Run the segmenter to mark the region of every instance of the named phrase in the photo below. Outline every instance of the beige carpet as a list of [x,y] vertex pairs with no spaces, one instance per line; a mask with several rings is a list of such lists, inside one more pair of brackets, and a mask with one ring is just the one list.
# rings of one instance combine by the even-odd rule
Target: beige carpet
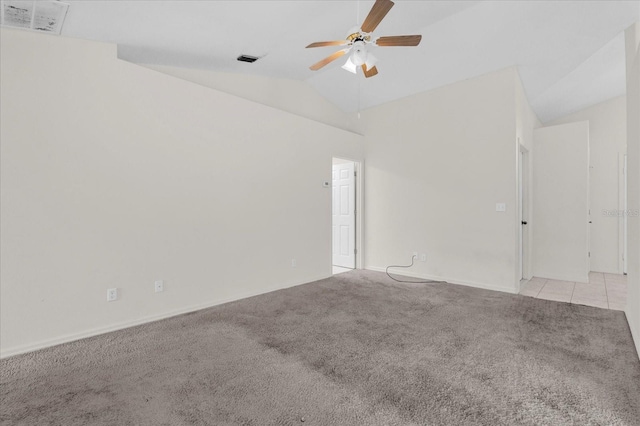
[[229,304],[0,361],[0,422],[5,425],[474,425],[640,425],[640,366],[623,313],[447,284],[398,284],[381,273],[354,270],[325,280]]

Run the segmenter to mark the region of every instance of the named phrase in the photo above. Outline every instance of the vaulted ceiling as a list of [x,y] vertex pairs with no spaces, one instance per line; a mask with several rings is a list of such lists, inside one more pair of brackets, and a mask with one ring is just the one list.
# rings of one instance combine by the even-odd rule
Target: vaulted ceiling
[[[61,35],[118,44],[119,57],[132,62],[253,74],[306,81],[323,96],[345,111],[351,112],[511,66],[518,67],[527,96],[539,118],[544,122],[622,94],[625,90],[624,29],[640,19],[640,1],[410,1],[394,0],[396,4],[374,32],[376,36],[411,34],[423,34],[422,43],[417,47],[374,47],[380,74],[370,79],[341,70],[344,59],[338,60],[318,71],[309,70],[310,65],[339,49],[335,47],[304,49],[310,42],[344,39],[350,29],[360,25],[373,5],[373,1],[266,1],[138,1],[71,0]],[[252,64],[237,62],[236,57],[241,54],[261,56],[260,60]]]

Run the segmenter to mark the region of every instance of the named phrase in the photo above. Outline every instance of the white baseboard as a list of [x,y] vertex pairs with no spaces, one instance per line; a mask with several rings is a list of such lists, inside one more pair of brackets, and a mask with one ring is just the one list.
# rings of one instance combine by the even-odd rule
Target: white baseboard
[[34,351],[82,339],[99,335],[115,331],[180,315],[247,298],[324,279],[329,278],[331,275],[324,274],[319,276],[299,281],[290,282],[283,285],[274,286],[258,291],[242,293],[232,297],[210,301],[204,303],[193,305],[159,314],[142,317],[135,320],[122,322],[103,327],[96,328],[77,333],[73,333],[25,345],[18,346],[0,350],[0,359]]
[[[402,274],[396,273],[393,275],[400,275],[419,279],[439,281],[444,281],[451,284],[461,285],[484,289],[504,292],[517,295],[518,291],[515,287],[506,287],[493,285],[484,283],[461,280],[454,278],[420,274],[402,272]],[[387,268],[371,266],[366,266],[365,269],[374,271],[385,272]]]

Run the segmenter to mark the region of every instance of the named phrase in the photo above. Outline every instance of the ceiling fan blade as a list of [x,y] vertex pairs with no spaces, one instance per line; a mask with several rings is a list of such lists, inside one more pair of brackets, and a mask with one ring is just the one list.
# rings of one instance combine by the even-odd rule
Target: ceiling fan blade
[[376,0],[376,1],[361,27],[361,30],[366,33],[372,33],[389,11],[394,5],[394,2],[390,0]]
[[340,41],[336,41],[316,42],[312,43],[305,47],[308,48],[322,47],[329,46],[339,46],[346,45],[350,43],[350,41],[346,40],[342,40]]
[[375,44],[378,46],[417,46],[421,42],[422,36],[420,35],[408,35],[404,36],[393,36],[381,37],[376,40]]
[[363,64],[362,67],[362,69],[366,78],[369,78],[374,76],[378,74],[378,70],[377,70],[376,66],[374,66],[370,69],[367,70],[367,68],[365,64]]
[[347,53],[350,49],[344,49],[339,51],[338,51],[311,66],[310,69],[314,71],[318,70],[333,61]]

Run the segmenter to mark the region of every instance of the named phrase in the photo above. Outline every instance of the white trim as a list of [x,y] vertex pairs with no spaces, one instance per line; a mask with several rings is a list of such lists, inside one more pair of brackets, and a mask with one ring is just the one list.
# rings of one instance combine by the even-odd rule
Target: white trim
[[325,279],[331,277],[331,275],[324,274],[307,280],[290,282],[284,285],[270,287],[264,290],[242,293],[236,296],[231,297],[189,306],[184,308],[173,310],[165,313],[147,316],[131,321],[120,322],[109,326],[96,328],[81,332],[68,334],[50,339],[42,340],[38,342],[6,349],[0,350],[0,359],[46,348],[103,334],[169,318],[187,313],[193,312],[223,304],[275,291],[309,283]]
[[640,360],[640,330],[636,329],[634,323],[629,319],[633,317],[630,312],[630,304],[631,303],[627,302],[627,306],[625,310],[625,315],[632,337],[632,339],[635,345],[637,354]]
[[363,223],[364,217],[364,204],[363,200],[364,190],[364,160],[354,160],[355,166],[357,173],[355,184],[356,188],[356,246],[357,250],[356,259],[356,269],[363,269],[364,251],[364,227]]
[[587,252],[586,250],[587,267],[585,272],[587,277],[585,282],[589,283],[588,277],[591,270],[591,255],[590,257],[592,235],[591,230],[592,230],[591,201],[591,152],[590,148],[591,140],[591,123],[588,121],[587,134],[587,168],[586,172],[587,186],[587,222],[586,226],[587,234]]
[[520,142],[520,138],[517,138],[517,158],[516,163],[517,185],[516,198],[517,202],[516,217],[516,232],[518,244],[517,278],[516,285],[518,288],[520,282],[524,277],[526,275],[524,269],[524,240],[523,236],[525,231],[523,223],[524,219],[524,176],[523,169],[524,157],[523,146]]
[[[518,294],[518,289],[511,287],[498,286],[482,283],[437,276],[402,272],[402,274],[395,273],[395,275],[400,275],[412,278],[424,279],[426,280],[443,281],[452,284],[461,285],[478,288],[496,291],[504,292],[512,294]],[[366,266],[364,269],[381,272],[385,272],[386,268],[371,266]]]
[[[522,280],[531,280],[532,260],[532,243],[533,239],[531,231],[532,223],[532,181],[532,167],[530,151],[522,143],[519,137],[517,139],[516,172],[517,176],[516,183],[516,193],[517,207],[515,213],[517,244],[516,286],[519,290]],[[522,225],[522,220],[527,221],[527,225]]]
[[628,217],[627,213],[628,207],[628,156],[625,152],[622,156],[622,193],[620,198],[622,198],[622,204],[621,209],[624,213],[622,219],[619,218],[619,229],[621,227],[620,240],[622,256],[619,256],[620,260],[620,273],[627,274],[628,270]]

